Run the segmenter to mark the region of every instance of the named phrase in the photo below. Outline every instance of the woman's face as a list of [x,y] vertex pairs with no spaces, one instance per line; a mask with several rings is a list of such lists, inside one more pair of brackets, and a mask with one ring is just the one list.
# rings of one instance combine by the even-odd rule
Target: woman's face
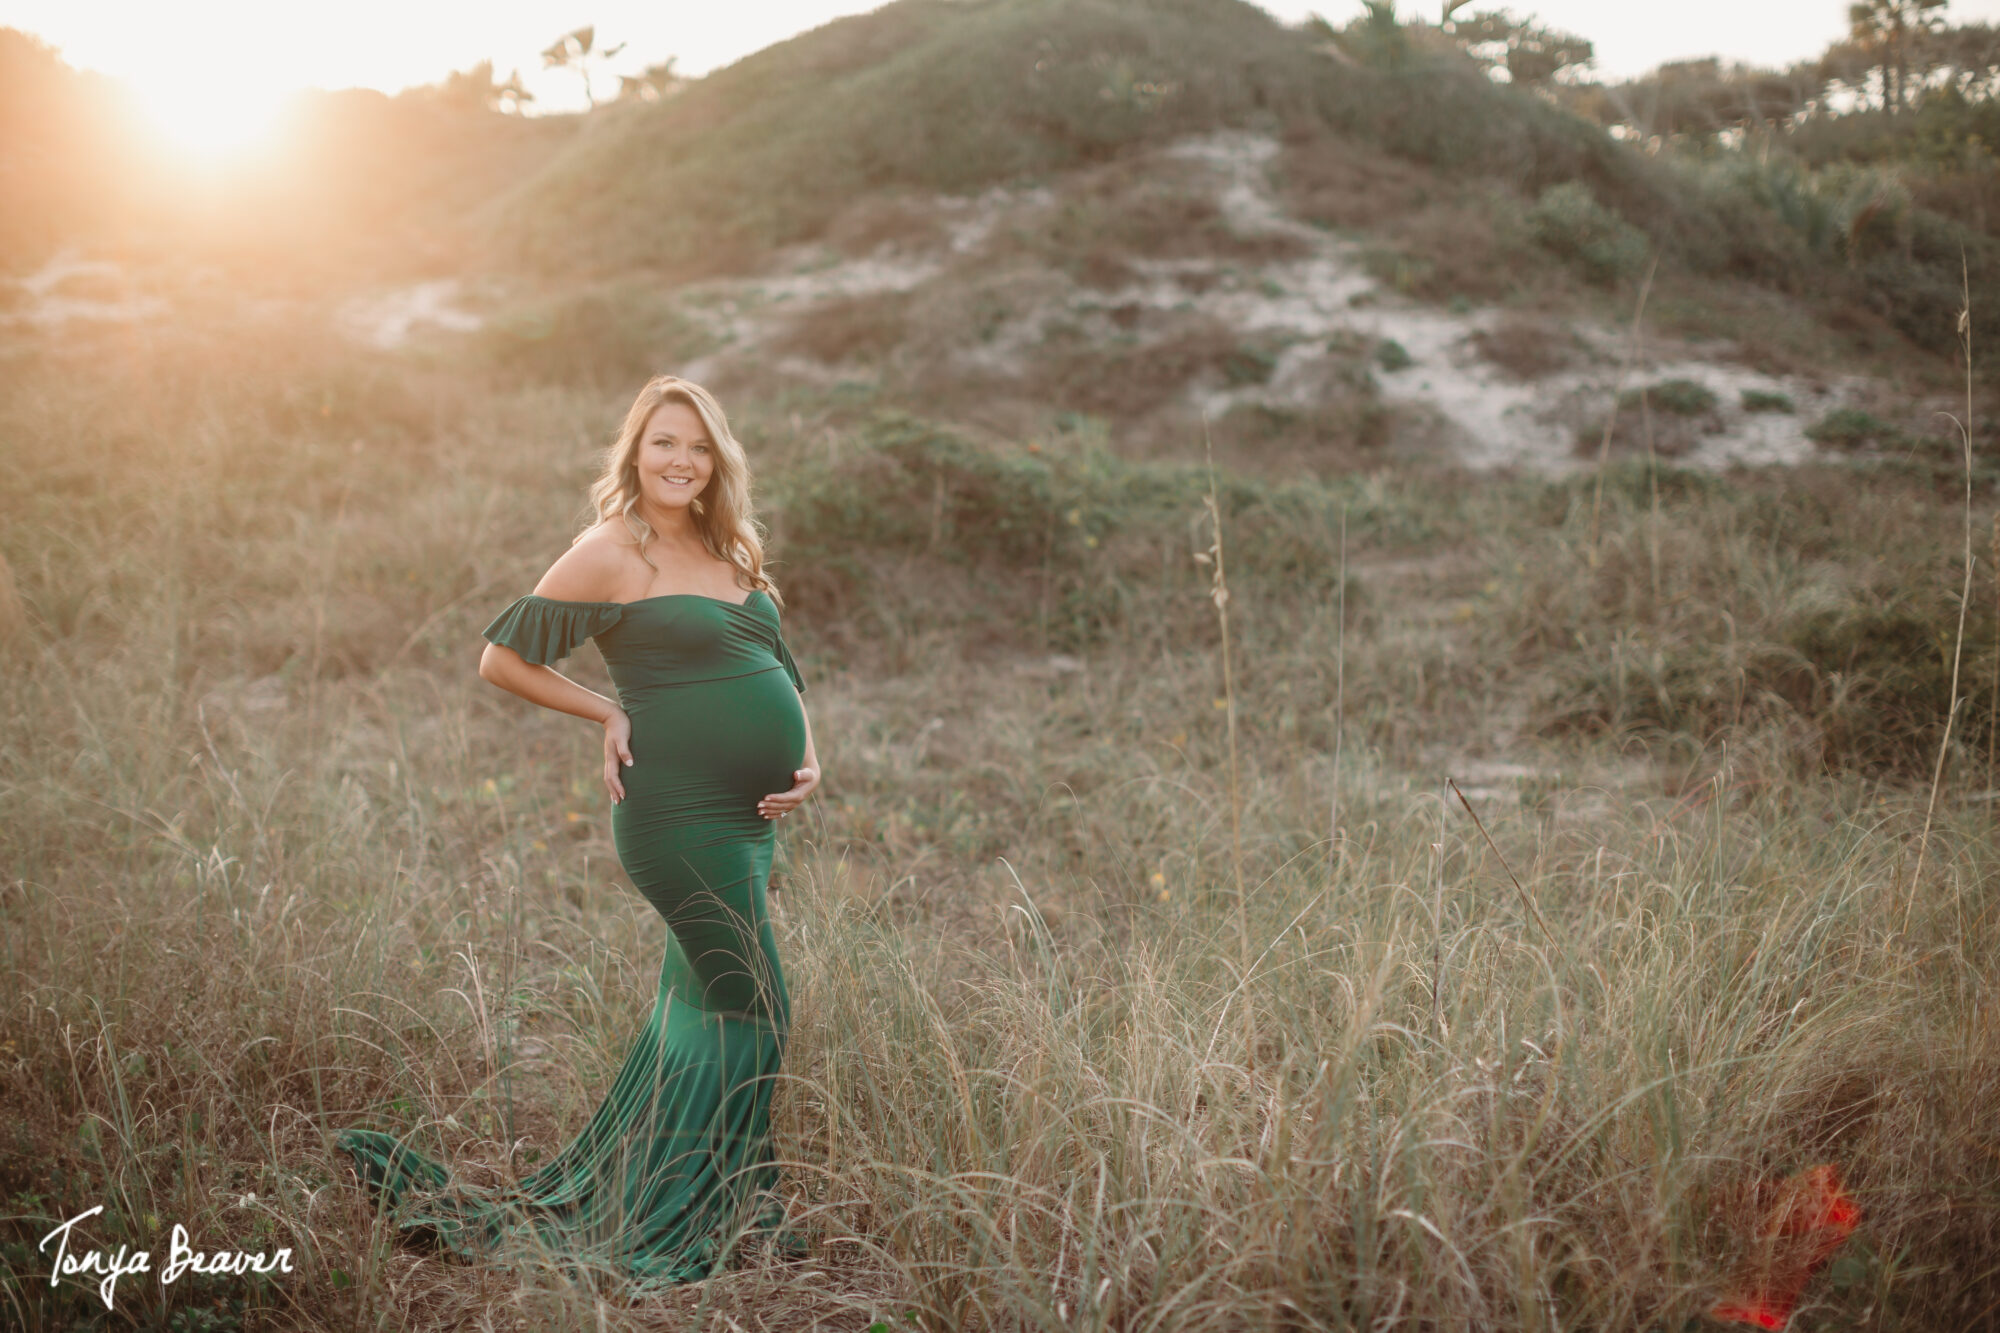
[[642,433],[636,463],[642,497],[646,503],[666,510],[684,509],[705,489],[714,471],[714,446],[697,412],[686,402],[668,399],[653,412]]

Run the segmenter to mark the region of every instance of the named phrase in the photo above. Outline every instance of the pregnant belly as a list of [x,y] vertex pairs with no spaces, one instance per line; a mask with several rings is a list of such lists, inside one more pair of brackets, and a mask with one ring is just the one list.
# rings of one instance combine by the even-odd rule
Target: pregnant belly
[[730,679],[647,689],[637,692],[625,703],[633,728],[631,748],[634,763],[622,775],[627,799],[617,810],[629,816],[644,814],[650,824],[679,816],[747,818],[754,829],[766,824],[754,807],[761,797],[791,787],[792,774],[803,760],[805,732],[800,698],[783,670],[773,670]]

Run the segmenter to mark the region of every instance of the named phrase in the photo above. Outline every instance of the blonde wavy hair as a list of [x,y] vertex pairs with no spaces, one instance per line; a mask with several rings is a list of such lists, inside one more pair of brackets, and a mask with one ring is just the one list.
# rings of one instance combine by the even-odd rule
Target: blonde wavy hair
[[752,590],[761,590],[782,606],[776,582],[764,571],[763,532],[754,517],[751,473],[744,449],[731,433],[722,407],[706,388],[675,376],[662,374],[649,381],[638,394],[605,458],[604,471],[588,490],[591,520],[575,540],[614,518],[620,520],[638,544],[639,556],[656,569],[645,548],[655,534],[638,510],[641,493],[636,464],[643,433],[654,412],[666,401],[680,401],[690,406],[701,419],[714,446],[714,467],[709,483],[689,507],[706,550],[731,565]]

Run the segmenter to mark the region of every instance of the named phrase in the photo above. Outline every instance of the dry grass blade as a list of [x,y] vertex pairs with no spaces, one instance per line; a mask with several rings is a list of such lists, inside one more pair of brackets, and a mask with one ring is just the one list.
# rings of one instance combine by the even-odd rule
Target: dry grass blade
[[1962,306],[1955,326],[1965,365],[1966,410],[1964,420],[1955,420],[1962,441],[1965,490],[1963,504],[1963,579],[1954,644],[1947,713],[1935,763],[1916,862],[1906,898],[1901,930],[1907,934],[1926,858],[1955,718],[1960,705],[1959,684],[1965,633],[1966,616],[1970,606],[1975,559],[1972,540],[1973,462],[1970,428],[1973,420],[1972,322],[1970,315],[1969,267],[1962,254]]
[[1205,502],[1212,528],[1212,543],[1206,555],[1211,568],[1210,598],[1216,610],[1219,629],[1223,675],[1229,783],[1232,877],[1238,917],[1240,954],[1247,964],[1249,944],[1245,882],[1243,871],[1241,827],[1242,806],[1235,695],[1228,610],[1230,595],[1226,577],[1223,529],[1208,422],[1205,414],[1202,420],[1208,487]]
[[1500,861],[1522,902],[1551,946],[1555,946],[1556,942],[1536,904],[1487,830],[1481,818],[1454,780],[1448,778],[1448,785],[1471,817],[1489,847]]
[[1336,605],[1336,677],[1334,707],[1335,731],[1329,806],[1329,872],[1337,870],[1341,846],[1340,807],[1339,793],[1341,766],[1346,725],[1345,679],[1346,651],[1345,641],[1346,613],[1348,508],[1344,503],[1341,513],[1337,575],[1338,585]]

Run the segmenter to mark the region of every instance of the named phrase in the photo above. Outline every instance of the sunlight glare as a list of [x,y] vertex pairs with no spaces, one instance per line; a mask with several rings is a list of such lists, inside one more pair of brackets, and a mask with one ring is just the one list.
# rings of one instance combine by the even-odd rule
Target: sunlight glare
[[283,89],[249,86],[227,79],[182,78],[171,81],[134,78],[129,82],[137,107],[147,124],[175,149],[203,163],[216,166],[240,160],[272,145],[289,95]]

